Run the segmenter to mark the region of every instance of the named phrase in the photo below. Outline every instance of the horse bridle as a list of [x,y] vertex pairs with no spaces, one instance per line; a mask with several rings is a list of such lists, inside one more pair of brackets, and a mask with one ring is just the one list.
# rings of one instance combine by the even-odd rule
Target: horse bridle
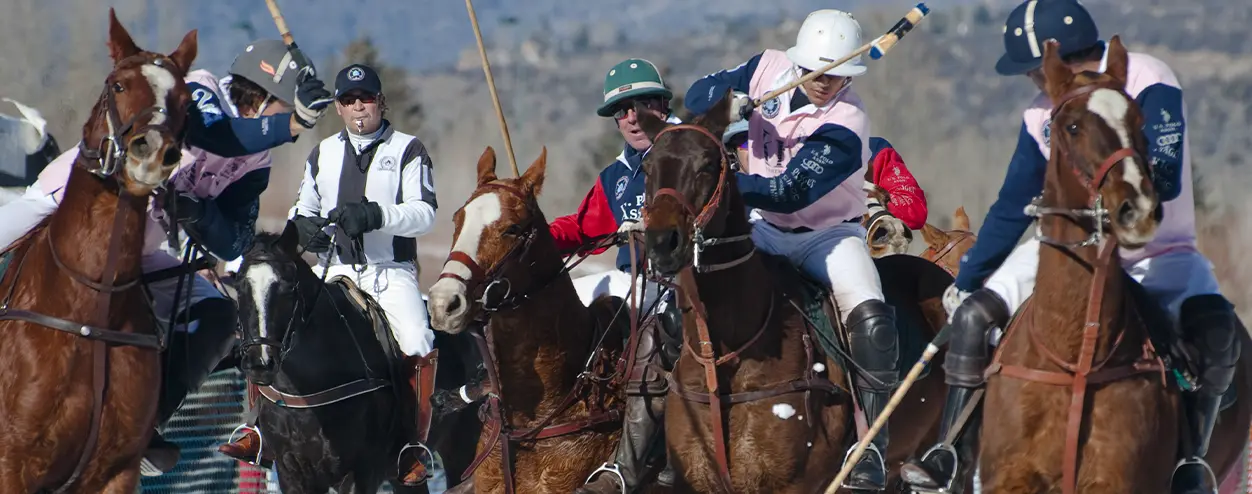
[[[100,113],[105,119],[108,131],[101,140],[99,148],[95,149],[88,148],[83,140],[78,144],[79,155],[88,160],[97,162],[100,166],[87,169],[103,179],[115,173],[128,154],[128,144],[124,138],[128,135],[142,135],[148,131],[153,130],[170,137],[181,144],[186,132],[186,126],[177,134],[164,123],[158,124],[148,123],[135,129],[135,125],[141,118],[157,114],[165,115],[165,121],[169,122],[169,115],[166,108],[154,105],[138,112],[123,124],[118,114],[116,101],[111,87],[115,82],[110,74],[99,101],[102,103]],[[162,57],[150,62],[155,66],[164,67],[166,62]]]
[[[731,268],[749,260],[755,252],[755,246],[751,241],[751,233],[725,237],[705,237],[704,229],[724,200],[724,192],[730,171],[729,160],[721,140],[705,128],[689,124],[680,124],[665,128],[652,139],[655,144],[663,134],[680,130],[693,130],[707,137],[714,142],[720,154],[720,171],[716,188],[703,209],[697,211],[691,202],[680,192],[673,188],[660,188],[653,199],[665,196],[672,198],[693,217],[693,268],[698,272],[713,272]],[[729,244],[743,241],[748,241],[750,248],[747,253],[729,262],[709,265],[701,265],[701,254],[704,248],[713,246]]]
[[[1035,225],[1035,238],[1041,242],[1064,248],[1079,248],[1098,244],[1104,235],[1104,224],[1109,221],[1109,212],[1104,206],[1099,190],[1113,167],[1125,163],[1125,159],[1138,155],[1133,148],[1120,148],[1111,153],[1103,162],[1094,175],[1089,177],[1076,167],[1069,167],[1089,193],[1088,208],[1063,208],[1042,206],[1042,195],[1035,197],[1025,209],[1027,215],[1037,218]],[[1094,224],[1094,231],[1085,239],[1078,242],[1065,242],[1050,238],[1043,234],[1041,218],[1047,215],[1065,216],[1078,221],[1084,218],[1090,218]],[[1065,93],[1051,112],[1052,133],[1056,135],[1056,116],[1072,100],[1100,89],[1110,89],[1123,92],[1122,88],[1107,83],[1083,86]],[[1063,148],[1053,145],[1053,153],[1058,155],[1053,158],[1068,160],[1068,152]]]
[[[963,241],[975,235],[973,232],[961,230],[955,237],[951,239],[943,246],[937,250],[932,247],[928,247],[922,254],[922,258],[926,258],[954,277],[956,277],[956,273],[946,266],[938,262],[950,254],[953,250],[958,245]],[[936,253],[932,256],[926,256],[926,253],[933,251]]]

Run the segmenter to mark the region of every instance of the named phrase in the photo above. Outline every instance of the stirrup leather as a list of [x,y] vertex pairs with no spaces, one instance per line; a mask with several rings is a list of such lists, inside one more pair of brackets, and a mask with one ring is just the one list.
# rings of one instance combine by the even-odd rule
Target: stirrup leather
[[1174,477],[1181,468],[1186,465],[1200,465],[1203,469],[1210,481],[1210,485],[1215,486],[1211,494],[1219,494],[1220,485],[1216,478],[1215,474],[1208,463],[1201,458],[1190,457],[1180,460],[1176,465],[1174,471],[1171,475],[1171,484]]
[[[860,459],[858,459],[858,463],[864,459],[865,454],[871,450],[875,452],[877,456],[879,466],[885,477],[887,472],[885,465],[885,460],[884,456],[874,443],[870,442],[867,446]],[[846,464],[851,455],[856,449],[855,443],[845,454],[842,464]],[[856,489],[848,484],[848,482],[851,476],[849,474],[849,478],[844,480],[842,487],[848,489]]]
[[603,472],[613,474],[618,480],[621,494],[627,494],[626,487],[626,483],[623,475],[621,474],[619,466],[615,463],[605,462],[588,476],[583,485],[590,484],[597,475]]
[[261,464],[261,459],[263,456],[264,441],[259,424],[251,425],[244,423],[234,429],[228,439],[228,443],[235,443],[235,436],[241,431],[245,431],[245,437],[247,431],[254,432],[258,438],[258,443],[257,454],[254,460],[242,460],[249,464],[260,468],[264,468]]
[[[429,447],[424,444],[419,442],[405,445],[398,454],[396,462],[397,478],[400,479],[408,472],[402,471],[401,460],[406,452],[411,449],[418,449],[425,452],[427,457],[431,459],[432,465],[435,457],[434,453]],[[433,477],[431,470],[427,463],[423,462],[420,451],[415,458],[416,462],[422,464],[426,473],[425,477],[419,481],[416,485],[421,485]]]

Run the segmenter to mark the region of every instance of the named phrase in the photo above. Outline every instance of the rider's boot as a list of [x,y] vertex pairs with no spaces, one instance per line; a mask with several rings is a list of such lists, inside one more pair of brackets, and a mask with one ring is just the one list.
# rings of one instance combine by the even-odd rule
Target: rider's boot
[[[872,424],[883,411],[891,392],[899,381],[898,359],[899,355],[898,335],[894,309],[883,301],[868,300],[855,307],[848,315],[846,323],[849,330],[851,356],[855,363],[866,372],[857,374],[856,382],[858,394],[867,424]],[[880,491],[886,488],[886,476],[885,457],[889,440],[889,429],[885,424],[875,436],[842,485],[847,489]],[[855,446],[844,456],[847,461]]]
[[[255,416],[249,420],[244,428],[244,435],[234,441],[219,446],[218,451],[223,454],[234,459],[250,463],[256,462],[265,468],[270,468],[272,464],[272,459],[262,457],[263,449],[262,439],[255,427]],[[249,402],[249,407],[255,414],[255,406],[254,399],[260,393],[255,384],[247,383],[247,398]]]
[[489,391],[489,381],[485,365],[479,362],[476,367],[474,375],[470,376],[464,385],[456,389],[435,389],[431,396],[432,410],[435,417],[442,417],[457,412],[487,395]]
[[[434,462],[433,452],[427,449],[425,445],[433,415],[431,400],[431,395],[434,390],[438,358],[437,348],[425,356],[410,356],[405,358],[405,369],[409,372],[408,381],[415,398],[415,421],[410,433],[410,444],[404,449],[415,451],[411,456],[414,460],[400,478],[403,486],[414,487],[424,484],[431,476],[427,465],[422,460]],[[406,457],[403,450],[400,457]]]
[[945,360],[944,369],[949,390],[944,407],[941,425],[937,444],[924,453],[920,460],[909,460],[901,468],[901,478],[912,487],[933,490],[949,490],[959,468],[959,458],[955,448],[945,442],[945,438],[950,434],[974,391],[983,384],[983,374],[989,361],[989,348],[987,336],[993,328],[1005,328],[1010,317],[1008,306],[996,293],[988,289],[981,289],[972,293],[954,312],[948,330],[952,332],[952,339]]
[[1202,295],[1189,298],[1181,306],[1181,322],[1183,335],[1198,349],[1202,371],[1198,390],[1183,397],[1188,406],[1189,446],[1174,472],[1171,483],[1171,493],[1178,494],[1216,493],[1218,485],[1213,471],[1204,458],[1207,453],[1219,410],[1222,396],[1231,384],[1240,354],[1240,341],[1237,335],[1243,328],[1229,303],[1221,295]]
[[[642,486],[650,468],[649,460],[656,456],[664,442],[662,424],[664,419],[665,395],[664,365],[661,346],[655,334],[656,328],[641,328],[634,363],[628,385],[623,433],[615,453],[614,463],[607,463],[589,477],[587,484],[575,490],[575,494],[615,494],[623,492],[634,492]],[[668,474],[672,485],[672,469]],[[662,325],[668,323],[663,316]]]
[[141,463],[141,471],[144,476],[158,476],[172,469],[179,460],[180,454],[178,446],[164,439],[159,431],[178,409],[187,395],[197,389],[217,367],[219,362],[230,354],[234,342],[236,319],[234,302],[224,298],[210,298],[197,303],[188,310],[193,327],[191,332],[171,331],[164,364],[161,391],[158,403],[156,430]]

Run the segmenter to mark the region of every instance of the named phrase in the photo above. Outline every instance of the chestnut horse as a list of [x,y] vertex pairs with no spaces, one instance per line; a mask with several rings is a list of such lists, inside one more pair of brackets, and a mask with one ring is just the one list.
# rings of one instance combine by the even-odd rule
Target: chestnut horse
[[0,285],[0,390],[0,422],[5,423],[0,442],[0,492],[24,493],[42,491],[132,494],[137,486],[141,458],[153,431],[160,380],[159,351],[164,345],[138,283],[141,272],[140,260],[150,194],[167,179],[178,163],[190,93],[183,79],[197,51],[196,30],[188,33],[174,52],[168,56],[139,49],[110,9],[109,47],[114,66],[83,130],[82,141],[59,208],[11,249],[9,266]]
[[[666,413],[667,448],[678,478],[674,489],[679,492],[808,493],[824,488],[838,470],[856,435],[844,356],[819,354],[805,317],[793,304],[801,302],[788,290],[795,280],[770,268],[751,243],[748,217],[718,138],[728,124],[730,98],[726,97],[689,125],[673,126],[639,111],[641,124],[654,143],[643,164],[647,177],[646,233],[651,265],[663,275],[678,274],[685,300],[684,351],[673,371]],[[895,305],[899,319],[920,326],[921,338],[932,339],[946,320],[940,297],[953,278],[934,264],[915,256],[893,255],[876,260],[888,303]],[[930,367],[931,375],[915,384],[890,420],[892,438],[887,453],[889,486],[898,484],[897,467],[937,433],[945,387],[939,362]],[[925,340],[900,353],[917,357]]]
[[[601,297],[585,308],[579,297],[537,202],[546,169],[546,150],[519,178],[501,179],[495,175],[496,156],[489,146],[478,162],[477,188],[454,216],[455,229],[452,249],[438,281],[430,288],[430,317],[434,329],[454,334],[473,328],[493,387],[484,402],[487,419],[479,440],[479,458],[472,466],[474,492],[513,492],[569,494],[612,454],[621,434],[624,372],[613,368],[623,350],[623,339],[629,334],[631,313],[619,298]],[[490,315],[482,336],[474,328]]]
[[[1149,339],[1143,311],[1132,297],[1130,278],[1123,274],[1117,247],[1137,248],[1149,242],[1160,218],[1152,213],[1159,203],[1149,175],[1145,140],[1137,136],[1128,140],[1123,129],[1138,129],[1144,120],[1138,107],[1124,91],[1129,56],[1117,36],[1109,40],[1106,73],[1072,73],[1059,58],[1055,41],[1047,42],[1044,49],[1045,92],[1053,103],[1051,150],[1042,198],[1034,205],[1041,245],[1034,297],[1023,306],[1001,344],[989,371],[984,406],[985,425],[980,442],[981,479],[984,491],[1001,493],[1074,492],[1111,493],[1168,492],[1183,430],[1180,392],[1166,377],[1165,367]],[[1220,479],[1240,465],[1249,430],[1250,371],[1252,355],[1244,351],[1234,382],[1240,400],[1219,417],[1207,457]],[[1128,109],[1120,115],[1107,111],[1111,107]],[[1246,333],[1238,335],[1245,346],[1251,341]]]
[[944,231],[926,222],[922,230],[924,240],[928,246],[919,256],[938,265],[955,278],[959,271],[961,258],[973,245],[977,238],[970,226],[968,217],[965,212],[963,207],[958,207],[955,211],[953,217],[953,229]]

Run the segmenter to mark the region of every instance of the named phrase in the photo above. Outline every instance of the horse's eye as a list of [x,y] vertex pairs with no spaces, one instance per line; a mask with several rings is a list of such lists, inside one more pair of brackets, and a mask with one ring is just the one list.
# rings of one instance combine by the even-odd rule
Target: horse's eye
[[1072,123],[1065,127],[1066,131],[1072,136],[1076,136],[1079,132],[1079,128],[1076,123]]
[[116,82],[112,85],[112,90],[116,93],[122,93],[124,90],[123,86],[120,83]]

